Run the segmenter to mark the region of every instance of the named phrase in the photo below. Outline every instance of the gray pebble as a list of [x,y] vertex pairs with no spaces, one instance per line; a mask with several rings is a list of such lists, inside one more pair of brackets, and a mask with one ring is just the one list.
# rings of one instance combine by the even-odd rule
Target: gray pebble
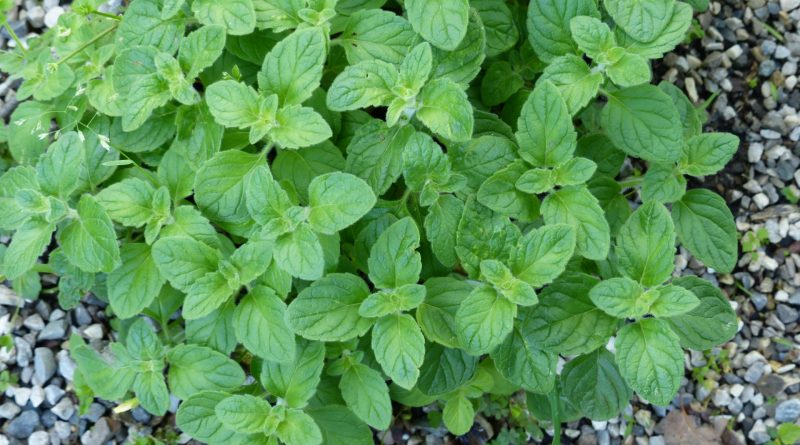
[[768,302],[768,298],[764,295],[759,293],[753,293],[750,298],[751,301],[754,307],[759,311],[763,310],[766,306]]
[[30,402],[33,407],[37,408],[44,402],[45,398],[45,394],[43,388],[40,386],[35,386],[31,388]]
[[776,62],[770,59],[766,59],[760,64],[758,72],[760,76],[765,77],[770,77],[777,67]]
[[24,338],[20,337],[14,337],[15,348],[17,352],[17,366],[24,367],[28,365],[33,357],[33,353],[31,345]]
[[778,304],[776,309],[778,318],[785,324],[793,323],[798,320],[799,315],[797,310],[787,305],[783,304]]
[[104,445],[111,437],[111,431],[107,419],[103,418],[98,421],[92,428],[81,436],[81,444],[86,445]]
[[138,422],[143,424],[147,424],[153,417],[145,410],[140,406],[138,406],[132,410],[131,413],[134,419]]
[[70,424],[66,422],[60,421],[56,421],[53,427],[53,430],[57,437],[63,441],[64,441],[70,437],[72,432]]
[[91,316],[84,306],[80,303],[73,311],[73,315],[76,325],[81,326],[90,324],[92,320]]
[[39,384],[44,384],[56,373],[56,364],[52,350],[48,348],[41,347],[37,349],[36,347],[34,361],[35,377]]
[[42,318],[39,314],[34,313],[34,314],[26,318],[23,324],[26,327],[30,330],[35,331],[40,331],[46,326]]
[[786,400],[777,405],[775,412],[775,420],[780,423],[790,423],[795,421],[800,415],[800,399],[794,399]]
[[72,381],[76,367],[75,363],[69,355],[69,351],[64,350],[57,352],[58,369],[59,375],[60,375],[69,381]]
[[96,402],[91,404],[89,408],[87,413],[82,416],[82,418],[94,423],[98,421],[102,417],[106,410],[104,406]]
[[39,425],[39,421],[40,421],[38,413],[34,410],[28,410],[23,412],[6,426],[6,433],[10,436],[19,439],[25,439],[29,437]]
[[787,59],[791,54],[790,50],[785,46],[783,45],[778,45],[775,51],[774,56],[776,59]]
[[777,45],[775,41],[771,40],[764,40],[761,44],[761,51],[764,56],[770,56],[775,52]]
[[761,444],[765,443],[771,439],[766,426],[762,420],[757,420],[748,434],[748,438],[757,444]]
[[50,385],[44,388],[46,402],[51,406],[54,406],[65,395],[65,391],[59,387],[55,385]]
[[762,363],[755,363],[749,367],[746,372],[744,378],[747,382],[756,383],[760,379],[764,372]]
[[23,408],[27,404],[30,399],[31,392],[32,392],[31,388],[27,387],[19,387],[14,389],[13,394],[15,403],[19,406]]
[[50,441],[49,434],[45,431],[37,431],[30,436],[28,440],[28,445],[49,445]]
[[712,400],[715,406],[722,407],[728,406],[731,401],[730,395],[727,390],[722,388],[718,388],[715,392]]
[[65,319],[61,319],[49,322],[41,332],[38,338],[40,340],[53,340],[62,339],[65,337],[67,329],[67,323]]
[[11,401],[8,401],[0,405],[0,418],[11,419],[15,417],[15,416],[21,412],[21,408]]
[[65,421],[69,420],[75,412],[75,407],[72,401],[69,397],[63,397],[57,404],[51,408],[51,412],[61,419]]

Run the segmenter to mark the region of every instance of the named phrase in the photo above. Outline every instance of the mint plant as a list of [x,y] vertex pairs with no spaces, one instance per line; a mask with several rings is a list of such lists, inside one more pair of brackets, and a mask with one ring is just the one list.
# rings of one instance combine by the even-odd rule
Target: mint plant
[[692,18],[692,5],[680,1],[592,0],[230,0],[133,0],[120,17],[98,12],[99,0],[76,0],[54,29],[0,56],[0,68],[22,82],[17,96],[22,100],[2,133],[5,148],[0,179],[0,228],[12,241],[1,251],[0,271],[23,296],[34,298],[42,288],[41,273],[56,275],[59,303],[68,310],[90,293],[105,301],[118,329],[104,353],[75,335],[69,343],[80,393],[120,402],[119,410],[138,406],[162,416],[177,398],[176,426],[200,442],[266,444],[372,443],[372,429],[389,429],[398,406],[439,406],[445,426],[456,436],[470,431],[478,399],[525,390],[533,417],[556,424],[584,417],[600,421],[616,416],[634,396],[659,405],[669,404],[680,387],[686,349],[705,350],[731,339],[738,323],[726,296],[709,281],[674,271],[678,244],[716,272],[731,273],[738,255],[733,216],[720,196],[706,188],[687,190],[687,177],[703,178],[722,169],[739,147],[735,135],[702,133],[704,114],[670,83],[653,84],[650,64],[684,40]]

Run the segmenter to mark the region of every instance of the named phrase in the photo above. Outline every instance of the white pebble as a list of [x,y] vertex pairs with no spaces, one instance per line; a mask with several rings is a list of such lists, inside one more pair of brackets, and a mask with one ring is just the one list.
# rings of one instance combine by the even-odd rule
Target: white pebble
[[44,18],[44,23],[48,28],[52,28],[56,26],[58,22],[59,17],[65,12],[63,8],[59,6],[57,6],[47,11],[47,12]]

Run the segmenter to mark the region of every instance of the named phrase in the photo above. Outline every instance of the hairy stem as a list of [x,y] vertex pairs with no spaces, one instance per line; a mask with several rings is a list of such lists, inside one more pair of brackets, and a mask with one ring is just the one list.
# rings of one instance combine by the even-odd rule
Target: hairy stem
[[110,27],[74,50],[61,59],[56,62],[56,65],[60,65],[83,51],[87,48],[108,35],[112,32],[118,27],[117,22]]
[[22,42],[9,24],[7,20],[5,20],[4,25],[5,28],[15,42],[20,51],[23,55],[23,56],[27,54],[27,51],[25,47]]
[[554,430],[553,439],[552,445],[560,445],[561,441],[561,423],[559,405],[559,395],[558,388],[555,388],[549,393],[548,398],[550,402],[551,412],[551,416]]

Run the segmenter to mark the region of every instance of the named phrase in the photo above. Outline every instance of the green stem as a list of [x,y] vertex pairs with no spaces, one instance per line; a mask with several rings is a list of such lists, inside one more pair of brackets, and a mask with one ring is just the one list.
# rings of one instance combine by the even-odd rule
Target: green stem
[[36,264],[33,268],[34,271],[38,273],[54,274],[55,272],[53,268],[53,267],[48,264]]
[[56,62],[56,65],[59,65],[85,50],[87,48],[95,43],[105,37],[112,32],[118,27],[117,22],[110,27],[82,45],[68,54],[63,58]]
[[5,28],[15,42],[21,53],[22,53],[24,57],[27,53],[27,52],[25,47],[17,35],[14,31],[9,24],[7,20],[5,20],[4,25]]
[[553,440],[552,445],[560,445],[561,441],[561,423],[559,405],[559,395],[558,388],[555,388],[549,393],[548,398],[550,402],[551,410],[551,415],[554,431]]
[[633,188],[643,183],[644,179],[644,176],[636,176],[634,177],[627,178],[618,182],[619,186],[623,189]]
[[103,12],[96,10],[95,10],[91,12],[91,14],[119,21],[122,19],[121,16],[119,16]]

